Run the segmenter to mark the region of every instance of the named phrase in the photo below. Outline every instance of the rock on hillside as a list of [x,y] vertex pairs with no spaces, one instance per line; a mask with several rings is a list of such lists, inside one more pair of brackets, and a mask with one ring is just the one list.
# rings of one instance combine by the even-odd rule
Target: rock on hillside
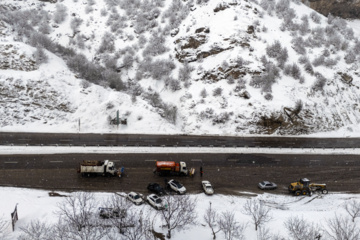
[[303,0],[303,2],[307,4],[312,8],[322,14],[326,16],[330,13],[335,16],[342,17],[342,18],[359,19],[360,17],[360,1],[356,0]]

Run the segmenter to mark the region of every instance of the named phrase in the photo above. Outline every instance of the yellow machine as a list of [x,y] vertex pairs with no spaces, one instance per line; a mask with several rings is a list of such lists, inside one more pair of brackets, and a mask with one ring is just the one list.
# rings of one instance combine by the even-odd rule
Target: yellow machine
[[328,193],[328,191],[326,187],[326,184],[310,183],[310,180],[306,178],[302,178],[297,182],[291,183],[288,188],[289,192],[295,195],[295,196],[304,195],[310,195],[314,192],[316,191],[320,191],[321,193],[326,194]]

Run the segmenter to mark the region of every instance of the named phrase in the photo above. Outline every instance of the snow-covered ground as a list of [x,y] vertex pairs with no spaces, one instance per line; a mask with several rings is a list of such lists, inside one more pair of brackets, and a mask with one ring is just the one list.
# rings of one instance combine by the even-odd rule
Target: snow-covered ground
[[[290,239],[284,224],[289,217],[298,217],[303,219],[312,224],[316,224],[320,225],[322,229],[327,229],[329,220],[337,216],[347,217],[347,214],[343,207],[345,203],[353,199],[358,200],[360,196],[356,194],[352,194],[330,193],[326,195],[319,195],[315,194],[310,197],[297,197],[285,195],[275,195],[270,193],[266,193],[258,195],[246,192],[243,196],[232,196],[218,195],[208,196],[204,194],[191,195],[192,198],[197,198],[196,210],[198,223],[183,231],[174,231],[171,239],[178,240],[186,239],[193,240],[200,240],[212,239],[211,229],[206,226],[203,216],[210,203],[212,204],[212,208],[219,213],[227,211],[235,212],[236,221],[248,224],[244,233],[246,240],[253,240],[257,239],[254,225],[250,217],[243,213],[243,207],[248,199],[257,199],[263,201],[265,205],[271,209],[272,220],[264,225],[272,234],[281,236],[285,239]],[[9,225],[9,232],[8,239],[15,239],[19,236],[21,232],[19,228],[25,226],[35,219],[49,223],[56,223],[58,218],[55,213],[60,203],[64,200],[63,197],[50,197],[47,191],[15,188],[0,187],[1,196],[0,201],[0,217],[10,221],[10,215],[17,204],[19,221],[16,224],[15,231],[11,233],[11,226]],[[101,207],[101,202],[105,202],[112,193],[95,193],[95,197]],[[159,217],[154,226],[156,231],[166,234],[166,229],[161,227],[162,223]],[[145,211],[156,211],[147,205],[143,205],[136,207]],[[217,233],[217,239],[225,239],[222,233]],[[57,192],[64,195],[71,195],[71,193],[63,192]],[[326,239],[324,232],[319,232],[325,237],[321,239]],[[356,219],[356,223],[360,224],[360,219]]]
[[253,153],[260,154],[308,154],[331,155],[360,155],[360,148],[281,148],[237,147],[238,148],[230,147],[177,147],[51,147],[45,146],[41,147],[11,146],[0,146],[0,155],[9,155],[14,154],[18,155],[44,154],[55,154],[78,153],[101,154],[132,153],[136,154],[143,153],[196,153],[238,153],[249,154]]

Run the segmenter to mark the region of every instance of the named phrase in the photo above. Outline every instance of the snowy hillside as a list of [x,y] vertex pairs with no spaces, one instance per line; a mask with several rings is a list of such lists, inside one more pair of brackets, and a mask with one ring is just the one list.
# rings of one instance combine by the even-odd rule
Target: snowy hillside
[[[229,135],[262,134],[295,135],[344,130],[356,135],[360,119],[359,95],[360,79],[358,75],[360,46],[356,33],[344,20],[320,15],[297,0],[265,0],[259,1],[225,0],[151,1],[135,0],[39,1],[35,0],[19,1],[3,0],[0,4],[0,130],[5,131],[99,132],[150,133],[223,134]],[[118,109],[122,124],[118,127],[109,123],[115,118]]]

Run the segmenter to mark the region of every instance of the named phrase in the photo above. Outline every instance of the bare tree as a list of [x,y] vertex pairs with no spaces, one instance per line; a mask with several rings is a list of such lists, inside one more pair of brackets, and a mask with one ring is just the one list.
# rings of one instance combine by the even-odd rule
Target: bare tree
[[220,226],[221,230],[224,234],[226,240],[231,240],[233,239],[241,240],[245,239],[243,233],[246,227],[246,224],[241,224],[235,220],[235,216],[234,212],[227,211],[222,213],[221,217],[219,218],[218,223]]
[[243,208],[243,213],[252,217],[255,227],[256,232],[260,226],[265,223],[270,221],[272,218],[270,215],[270,208],[266,207],[261,200],[249,199],[251,200],[247,200],[247,201]]
[[7,221],[2,218],[4,217],[0,217],[0,239],[6,239],[7,236],[9,232],[8,233],[9,229],[10,223]]
[[351,217],[352,218],[352,222],[355,222],[355,219],[358,217],[360,217],[360,202],[354,199],[351,201],[349,201],[345,203],[344,207],[347,212]]
[[282,235],[276,234],[271,233],[269,228],[261,227],[259,227],[259,231],[257,233],[257,239],[260,240],[284,240],[286,239],[281,236]]
[[129,227],[125,229],[123,234],[126,240],[143,240],[150,239],[151,237],[151,230],[150,232],[151,227],[151,223],[150,221],[151,217],[151,213],[145,214],[141,211],[139,212],[133,211],[129,213],[127,218],[128,222],[131,227]]
[[109,218],[108,221],[113,226],[117,229],[117,232],[122,234],[127,230],[125,229],[130,228],[134,226],[132,216],[132,212],[133,206],[131,202],[127,201],[125,197],[115,194],[113,194],[108,200],[106,204],[106,207],[110,209],[114,209],[118,213],[118,217]]
[[194,210],[196,205],[196,198],[192,198],[188,195],[166,195],[164,198],[164,203],[167,207],[165,209],[161,210],[160,214],[168,230],[167,238],[171,238],[171,231],[175,229],[183,229],[187,228],[191,224],[195,224],[197,216]]
[[289,217],[284,224],[289,233],[290,236],[295,240],[311,239],[315,239],[320,233],[321,232],[320,228],[312,223],[310,223],[306,221],[302,218],[294,217]]
[[38,220],[34,220],[29,223],[26,227],[20,227],[20,229],[23,233],[20,235],[19,240],[49,240],[54,239],[54,238],[51,233],[51,226],[45,223]]
[[272,236],[269,229],[264,227],[263,229],[263,227],[259,227],[259,231],[257,233],[257,239],[260,240],[271,240],[272,238]]
[[[211,205],[211,201],[210,204],[208,208],[207,208],[205,213],[204,216],[203,216],[206,223],[210,228],[212,232],[213,236],[213,239],[216,239],[216,233],[217,233],[222,230],[221,229],[219,225],[217,223],[218,218],[219,220],[219,216],[216,211],[212,209]],[[214,228],[218,227],[217,228],[217,229]]]
[[73,193],[71,197],[66,197],[64,201],[59,205],[59,210],[56,212],[61,220],[62,228],[66,228],[66,237],[69,239],[93,240],[97,240],[101,239],[105,236],[106,232],[106,228],[103,227],[102,219],[99,218],[95,213],[97,209],[97,203],[94,199],[94,194],[87,192],[79,192]]
[[360,238],[360,230],[358,226],[353,222],[351,222],[349,218],[346,218],[339,216],[336,215],[334,218],[327,221],[329,229],[325,231],[328,238],[328,239],[337,240],[359,240]]

